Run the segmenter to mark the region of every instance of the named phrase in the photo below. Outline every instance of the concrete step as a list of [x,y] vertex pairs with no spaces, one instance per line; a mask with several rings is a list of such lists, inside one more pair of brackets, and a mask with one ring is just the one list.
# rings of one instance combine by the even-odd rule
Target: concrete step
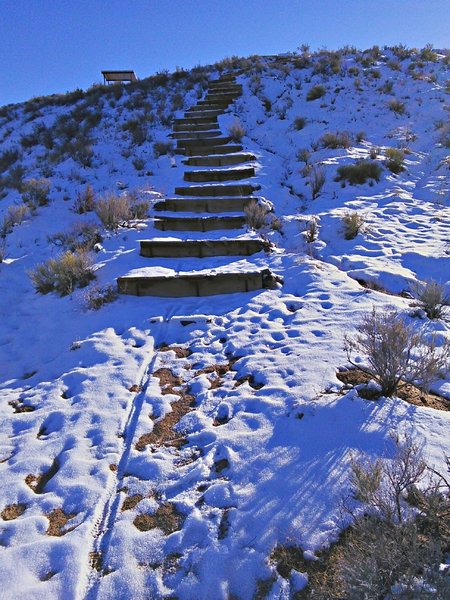
[[253,196],[240,196],[236,197],[225,197],[185,198],[167,198],[157,203],[153,206],[154,210],[159,211],[187,212],[210,213],[235,212],[239,211],[243,212],[246,206],[251,202],[257,202],[258,198]]
[[181,186],[175,188],[175,194],[182,196],[210,196],[214,197],[219,196],[246,196],[250,195],[256,190],[260,189],[260,185],[242,184],[234,184],[230,185],[226,184],[205,184],[207,185],[191,186]]
[[219,124],[216,122],[210,123],[212,122],[198,123],[179,123],[175,122],[172,127],[174,132],[189,132],[187,131],[201,132],[215,130],[219,129]]
[[208,90],[214,91],[217,94],[219,90],[223,90],[235,92],[242,92],[243,87],[242,84],[239,84],[231,82],[224,82],[216,80],[208,84]]
[[231,103],[242,94],[234,92],[224,92],[222,93],[207,93],[203,101],[208,102],[227,102]]
[[227,153],[237,153],[242,151],[243,149],[242,145],[230,144],[231,145],[209,146],[191,146],[184,148],[178,148],[174,151],[178,154],[182,154],[188,156],[202,156],[219,155],[223,155]]
[[238,85],[231,85],[227,86],[223,85],[221,86],[217,86],[209,87],[207,94],[234,94],[238,96],[242,94],[243,90],[242,86]]
[[216,100],[212,101],[207,99],[198,101],[196,105],[189,110],[193,110],[196,108],[212,110],[220,109],[225,110],[234,100],[223,99],[225,100]]
[[145,275],[145,271],[134,276],[132,272],[128,275],[117,279],[119,293],[131,295],[142,296],[174,297],[205,296],[230,293],[254,291],[267,288],[274,289],[279,279],[271,273],[269,269],[257,269],[246,272],[182,273],[170,276],[158,275]]
[[249,178],[255,176],[255,171],[254,167],[247,167],[247,168],[215,170],[208,170],[188,171],[184,173],[184,180],[188,182],[204,182],[215,181],[219,182],[228,181],[236,181]]
[[140,255],[146,257],[185,258],[200,258],[216,256],[248,256],[264,250],[270,251],[270,244],[260,239],[192,240],[169,240],[142,240],[140,243]]
[[187,140],[198,140],[207,139],[215,137],[219,137],[224,134],[218,129],[215,131],[189,131],[175,132],[169,135],[174,139],[181,140],[189,139]]
[[174,119],[173,124],[186,125],[209,124],[217,124],[217,116],[197,116],[199,117],[181,118]]
[[223,114],[224,110],[222,109],[211,110],[211,109],[199,107],[192,107],[184,113],[185,118],[207,118],[216,117]]
[[245,216],[200,217],[165,217],[154,219],[154,225],[156,229],[163,231],[213,231],[225,229],[238,229],[243,227],[246,222]]
[[250,153],[241,153],[237,154],[234,154],[218,156],[190,157],[182,161],[184,165],[193,166],[225,166],[239,164],[256,160],[256,157]]
[[231,141],[230,137],[208,136],[201,139],[195,139],[177,140],[177,148],[184,147],[192,147],[196,146],[199,147],[218,146],[227,144]]

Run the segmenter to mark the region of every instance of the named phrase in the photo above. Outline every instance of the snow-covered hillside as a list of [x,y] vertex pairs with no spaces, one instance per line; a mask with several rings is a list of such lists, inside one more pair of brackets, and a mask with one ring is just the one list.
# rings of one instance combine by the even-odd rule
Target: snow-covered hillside
[[[450,341],[449,320],[418,318],[413,298],[418,283],[432,279],[450,287],[450,80],[448,55],[397,49],[308,53],[307,48],[291,56],[227,60],[211,67],[160,75],[127,87],[98,88],[65,96],[38,99],[0,109],[0,305],[2,318],[0,344],[0,474],[0,598],[152,598],[209,599],[291,598],[306,581],[296,570],[283,578],[270,558],[275,546],[296,545],[309,556],[335,541],[346,523],[341,511],[342,498],[348,494],[351,456],[393,456],[392,433],[403,433],[423,447],[423,457],[430,466],[444,474],[450,450],[450,412],[411,404],[397,397],[366,401],[335,377],[348,364],[343,340],[372,309],[398,308],[410,324],[436,334],[438,345]],[[218,120],[223,133],[238,120],[246,131],[241,145],[255,156],[257,193],[273,204],[274,214],[258,233],[277,246],[274,251],[244,258],[145,259],[138,254],[138,241],[162,236],[153,223],[153,203],[183,184],[184,158],[170,152],[171,123],[203,95],[207,82],[232,72],[243,87],[243,93]],[[267,266],[284,281],[277,289],[195,298],[165,298],[121,296],[94,311],[91,300],[129,270],[145,266],[175,271],[219,269],[226,264],[239,271],[251,265]],[[94,282],[65,296],[37,293],[29,275],[37,266],[67,248],[63,233],[78,231],[82,222],[96,233]],[[150,204],[149,218],[135,219],[114,231],[105,231],[94,211],[79,214],[73,208],[89,183],[96,195],[133,193]],[[49,202],[17,216],[27,180],[46,178],[50,184]],[[372,176],[352,185],[344,166],[367,164]],[[433,382],[431,390],[450,401],[450,375]],[[359,226],[350,240],[344,223],[353,217]],[[212,235],[176,232],[179,239],[208,238]],[[256,232],[241,230],[240,237],[256,237]]]

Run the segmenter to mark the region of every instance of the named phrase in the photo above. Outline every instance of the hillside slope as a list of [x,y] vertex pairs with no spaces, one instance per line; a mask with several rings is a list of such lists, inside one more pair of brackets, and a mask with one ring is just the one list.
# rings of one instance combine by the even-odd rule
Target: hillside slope
[[[335,541],[350,517],[342,517],[341,499],[348,494],[351,456],[392,457],[392,434],[401,433],[421,446],[426,463],[443,473],[450,453],[449,411],[411,404],[397,397],[366,401],[336,377],[337,370],[348,367],[343,338],[375,307],[381,312],[395,306],[413,327],[425,326],[441,345],[450,340],[449,320],[429,320],[412,306],[416,283],[432,278],[450,287],[449,60],[428,50],[411,52],[399,49],[330,52],[226,61],[211,67],[155,77],[125,88],[97,89],[0,108],[2,261],[0,265],[1,346],[0,503],[0,598],[290,598],[305,582],[295,570],[283,578],[270,558],[275,546],[294,545],[311,554]],[[144,264],[137,250],[139,240],[162,236],[154,226],[154,202],[183,184],[184,164],[170,150],[171,125],[223,72],[235,74],[244,92],[218,121],[224,134],[237,118],[244,128],[243,149],[253,154],[260,196],[273,203],[274,211],[260,231],[277,249],[248,258],[227,257],[227,263],[242,271],[250,264],[266,265],[284,281],[277,289],[199,298],[162,298],[121,296],[93,311],[91,301],[123,274]],[[37,293],[28,272],[68,247],[67,232],[79,237],[80,223],[91,224],[95,235],[94,269],[96,281],[65,296]],[[150,203],[149,218],[138,218],[106,231],[93,211],[80,214],[73,209],[89,183],[96,195],[135,193],[137,200]],[[49,200],[6,227],[31,178],[50,181]],[[175,271],[222,268],[222,257],[204,259],[146,259],[145,266]],[[362,160],[377,166],[363,184],[336,180],[339,168]],[[352,239],[346,239],[343,217],[356,212],[361,226]],[[432,390],[450,401],[450,373],[432,383]],[[207,235],[177,232],[176,238],[185,239]],[[241,237],[255,237],[256,232],[241,230]]]

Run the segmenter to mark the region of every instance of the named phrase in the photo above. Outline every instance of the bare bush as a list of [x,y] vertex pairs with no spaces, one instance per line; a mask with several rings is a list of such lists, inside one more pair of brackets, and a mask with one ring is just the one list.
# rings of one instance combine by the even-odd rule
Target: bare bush
[[95,285],[89,288],[88,288],[84,296],[85,305],[87,309],[93,310],[97,310],[106,304],[112,302],[117,299],[118,295],[117,289],[112,285],[107,285],[103,287]]
[[381,166],[376,162],[361,160],[354,164],[346,165],[341,165],[337,170],[337,175],[334,181],[341,181],[343,186],[347,180],[351,184],[362,184],[372,179],[378,182],[381,176],[382,170]]
[[390,110],[399,115],[403,115],[404,114],[406,109],[405,107],[405,103],[402,102],[397,99],[392,99],[388,102],[388,106]]
[[293,128],[294,129],[298,131],[301,130],[306,126],[307,120],[305,117],[298,116],[294,118],[293,125],[292,124]]
[[158,158],[163,155],[173,155],[174,147],[174,145],[172,141],[167,142],[159,141],[155,141],[153,145],[153,150],[155,159],[156,158]]
[[351,137],[349,132],[344,131],[340,132],[335,132],[337,133],[328,132],[321,136],[319,140],[320,145],[324,148],[334,149],[343,148],[348,149],[351,145]]
[[387,167],[392,173],[397,174],[404,170],[403,162],[405,154],[403,150],[396,148],[386,148],[385,154],[387,159],[386,164]]
[[245,135],[246,133],[245,129],[239,120],[235,120],[233,124],[228,127],[228,133],[230,138],[235,142],[239,143]]
[[23,187],[22,200],[33,213],[38,207],[47,205],[49,203],[49,199],[48,195],[50,190],[51,183],[48,179],[43,178],[39,179],[31,179],[24,182]]
[[84,287],[95,278],[93,271],[93,261],[89,253],[85,252],[74,252],[68,251],[54,259],[50,259],[36,266],[34,270],[28,273],[36,290],[41,293],[45,294],[54,291],[58,292],[62,296],[72,293],[76,287]]
[[325,182],[326,178],[325,170],[322,165],[313,165],[308,180],[309,184],[311,187],[312,199],[315,200],[319,196]]
[[450,304],[450,295],[447,291],[445,285],[432,279],[424,283],[419,283],[414,287],[413,292],[418,301],[420,308],[422,308],[430,319],[439,319],[443,317],[446,309]]
[[74,212],[81,214],[93,211],[95,207],[95,194],[91,185],[89,183],[83,191],[79,192],[74,203],[73,208]]
[[103,241],[98,225],[94,223],[84,222],[78,222],[73,225],[71,229],[66,232],[58,232],[47,237],[48,242],[71,252],[90,251],[94,249],[95,245]]
[[312,243],[317,240],[318,234],[318,226],[317,219],[313,217],[306,222],[305,229],[305,240],[308,244]]
[[354,212],[348,212],[342,217],[342,221],[344,228],[344,236],[346,240],[350,240],[355,238],[359,233],[362,229],[364,224],[364,217],[356,211]]
[[318,99],[322,97],[326,94],[326,89],[324,86],[320,85],[316,85],[311,88],[310,89],[307,94],[306,99],[308,101],[312,101]]
[[121,226],[125,225],[132,217],[129,200],[126,195],[118,195],[111,193],[98,199],[95,205],[95,212],[106,229],[112,230],[116,230]]
[[252,200],[246,205],[244,210],[248,226],[253,229],[259,229],[266,225],[267,217],[266,215],[267,211],[266,207],[254,200]]
[[[358,334],[353,337],[345,336],[345,347],[349,362],[354,366],[371,375],[381,385],[381,393],[386,396],[393,396],[397,389],[409,383],[415,383],[427,389],[432,380],[448,369],[450,356],[450,342],[443,342],[440,348],[434,335],[428,335],[424,329],[414,329],[413,325],[408,325],[400,314],[394,308],[380,314],[374,307],[372,312],[364,318],[357,328]],[[356,363],[352,357],[355,352],[366,359],[366,366]]]
[[21,205],[11,205],[6,212],[0,225],[0,237],[5,238],[7,234],[11,233],[13,229],[16,224],[20,224],[29,214],[29,210],[27,206]]

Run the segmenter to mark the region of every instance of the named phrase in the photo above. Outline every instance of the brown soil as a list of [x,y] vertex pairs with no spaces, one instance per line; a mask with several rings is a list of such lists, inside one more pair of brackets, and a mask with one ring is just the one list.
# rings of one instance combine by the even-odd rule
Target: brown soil
[[[412,384],[406,384],[398,389],[397,396],[409,403],[417,406],[433,408],[439,410],[450,411],[450,401],[443,397],[432,393],[428,393],[424,392]],[[353,369],[346,371],[341,371],[336,374],[337,378],[344,383],[351,386],[367,383],[371,378],[371,376],[358,369]],[[367,399],[376,399],[373,397]]]
[[11,504],[6,506],[0,514],[1,518],[6,521],[13,520],[17,518],[22,515],[26,511],[27,505],[23,503],[17,503],[15,504]]
[[211,389],[217,389],[223,385],[223,376],[231,370],[239,358],[231,358],[228,363],[222,364],[216,364],[200,369],[195,372],[195,376],[203,374],[210,374],[214,376],[209,378],[208,378],[211,384]]
[[193,396],[186,393],[183,387],[183,382],[181,378],[174,375],[170,369],[166,368],[160,368],[152,374],[159,379],[162,393],[164,395],[169,394],[178,395],[180,399],[171,403],[171,411],[158,421],[156,421],[152,432],[141,436],[135,446],[138,451],[143,451],[147,445],[157,446],[168,445],[178,448],[185,444],[185,439],[173,429],[181,418],[190,411],[195,400]]
[[95,551],[93,551],[89,553],[89,561],[92,568],[99,572],[102,572],[103,564],[103,557],[101,552]]
[[229,516],[229,509],[225,509],[221,517],[221,518],[218,529],[218,539],[220,540],[224,539],[227,535],[230,527]]
[[45,472],[39,475],[29,474],[25,477],[25,482],[36,494],[40,494],[44,493],[46,484],[55,476],[59,469],[59,462],[56,457],[49,469]]
[[181,529],[185,518],[182,514],[178,512],[174,504],[170,503],[162,504],[153,515],[138,515],[133,522],[136,527],[141,531],[148,531],[156,528],[162,530],[165,535],[168,535],[176,531]]
[[45,515],[49,521],[49,525],[47,531],[47,535],[60,537],[68,533],[73,530],[76,526],[71,527],[67,529],[64,529],[68,521],[75,517],[77,513],[72,513],[66,514],[62,509],[58,508]]
[[140,501],[145,497],[141,494],[134,494],[136,495],[129,496],[125,499],[122,505],[121,510],[122,512],[128,510],[135,508]]
[[34,406],[30,405],[23,404],[21,401],[17,400],[13,401],[10,401],[8,404],[13,408],[15,413],[25,413],[32,412],[36,410]]
[[141,386],[137,384],[133,384],[129,389],[128,391],[132,393],[137,393],[141,391],[142,390]]
[[220,459],[214,463],[214,468],[216,473],[219,474],[224,470],[230,466],[229,463],[228,459],[224,458],[225,459]]
[[256,383],[253,374],[250,374],[236,379],[236,384],[235,382],[234,388],[236,388],[243,384],[243,383],[248,382],[249,386],[256,390],[262,389],[265,385],[262,383]]
[[192,351],[188,348],[184,348],[180,346],[170,346],[164,343],[163,343],[156,349],[161,352],[173,351],[175,354],[177,358],[185,358],[189,357],[192,353]]

